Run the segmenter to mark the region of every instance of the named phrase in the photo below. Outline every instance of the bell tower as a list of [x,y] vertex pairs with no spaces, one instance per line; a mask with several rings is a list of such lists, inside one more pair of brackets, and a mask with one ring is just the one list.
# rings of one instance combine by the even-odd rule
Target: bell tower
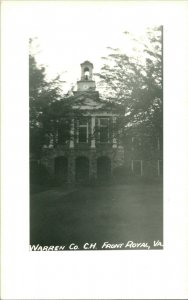
[[93,79],[93,64],[91,62],[87,61],[86,61],[81,64],[81,81],[80,79],[77,83],[77,91],[95,91],[96,87],[95,82]]

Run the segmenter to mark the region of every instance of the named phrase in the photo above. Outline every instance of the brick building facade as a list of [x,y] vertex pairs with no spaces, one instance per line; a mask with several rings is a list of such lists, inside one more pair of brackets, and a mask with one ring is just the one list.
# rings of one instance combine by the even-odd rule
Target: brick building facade
[[[93,65],[87,61],[81,64],[81,79],[77,83],[77,91],[74,91],[75,104],[73,108],[75,113],[72,119],[70,140],[64,144],[45,148],[43,152],[42,164],[46,167],[48,171],[51,175],[56,177],[58,181],[71,183],[76,182],[85,182],[100,179],[107,179],[111,177],[114,169],[118,166],[122,166],[124,163],[124,149],[120,142],[114,134],[112,129],[115,124],[117,115],[118,115],[117,108],[108,104],[100,98],[93,79]],[[81,117],[76,115],[78,110],[81,111]]]
[[[56,178],[59,183],[68,182],[66,183],[84,182],[107,179],[113,176],[115,170],[119,167],[126,166],[132,174],[139,176],[149,175],[158,176],[162,175],[162,148],[158,137],[154,137],[156,147],[151,147],[152,142],[149,140],[149,148],[147,145],[147,151],[143,150],[145,137],[137,136],[127,136],[126,142],[122,143],[122,139],[115,133],[116,121],[119,114],[117,105],[111,105],[100,98],[98,91],[97,92],[95,82],[93,79],[93,64],[86,60],[81,66],[81,77],[77,84],[77,90],[73,92],[75,101],[74,110],[74,116],[71,121],[70,138],[66,143],[59,144],[55,146],[52,145],[43,149],[43,156],[41,161],[51,175]],[[81,110],[81,118],[76,112]]]

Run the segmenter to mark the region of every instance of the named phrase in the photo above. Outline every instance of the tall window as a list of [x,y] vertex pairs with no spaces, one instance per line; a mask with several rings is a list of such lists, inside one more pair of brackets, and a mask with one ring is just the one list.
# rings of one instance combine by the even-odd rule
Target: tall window
[[132,171],[134,175],[141,176],[143,175],[143,161],[141,160],[132,160]]
[[107,118],[100,118],[99,121],[99,141],[102,143],[108,142],[109,140],[109,119]]
[[78,121],[78,142],[81,143],[87,143],[88,141],[88,119],[86,118],[80,118]]
[[162,137],[157,137],[157,136],[153,138],[153,149],[156,150],[162,150],[163,148],[163,141]]

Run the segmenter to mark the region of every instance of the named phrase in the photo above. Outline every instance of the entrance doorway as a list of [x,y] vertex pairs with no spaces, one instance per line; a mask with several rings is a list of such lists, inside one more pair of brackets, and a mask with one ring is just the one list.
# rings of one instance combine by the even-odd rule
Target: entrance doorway
[[89,179],[89,159],[85,157],[80,157],[76,158],[76,182],[80,183],[87,182]]
[[99,157],[97,160],[97,178],[100,180],[106,180],[110,178],[111,176],[111,161],[108,157],[102,156],[104,157]]

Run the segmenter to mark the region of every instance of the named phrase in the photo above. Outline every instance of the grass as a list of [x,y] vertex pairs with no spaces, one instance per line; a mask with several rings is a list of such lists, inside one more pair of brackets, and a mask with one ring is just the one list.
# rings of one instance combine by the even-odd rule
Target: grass
[[152,246],[154,240],[163,240],[163,215],[162,188],[161,184],[139,184],[135,184],[112,186],[94,187],[83,187],[73,191],[59,189],[55,189],[41,193],[35,194],[31,197],[30,217],[31,221],[30,232],[31,244],[50,245],[67,245],[74,243],[82,247],[84,243],[96,243],[99,250],[102,244],[107,241],[111,243],[125,243],[130,240],[136,242],[147,242]]

